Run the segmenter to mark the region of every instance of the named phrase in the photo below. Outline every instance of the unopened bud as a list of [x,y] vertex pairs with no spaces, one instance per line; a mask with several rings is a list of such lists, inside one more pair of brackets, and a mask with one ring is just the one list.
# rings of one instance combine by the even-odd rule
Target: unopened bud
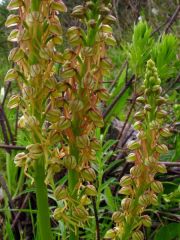
[[12,95],[9,100],[7,106],[10,110],[11,109],[18,107],[18,106],[20,102],[20,96],[18,95]]
[[136,98],[136,101],[141,103],[145,103],[145,98],[142,96],[138,96],[140,97]]
[[157,163],[155,167],[157,171],[157,172],[165,174],[163,173],[167,173],[167,170],[165,165],[161,163]]
[[67,155],[69,156],[65,156],[63,160],[63,165],[68,169],[75,169],[77,165],[77,162],[75,156],[71,155]]
[[19,153],[15,156],[14,161],[15,165],[19,167],[23,167],[27,158],[27,154],[23,152]]
[[63,200],[67,198],[68,195],[67,190],[65,187],[60,185],[61,186],[58,186],[55,190],[54,194],[55,198],[59,201],[59,200]]
[[143,120],[144,118],[144,112],[142,111],[138,111],[140,112],[136,112],[134,116],[137,120]]
[[142,224],[146,227],[151,227],[152,223],[152,222],[151,218],[147,215],[145,215],[141,217]]
[[90,141],[88,135],[84,135],[80,136],[77,136],[76,139],[76,143],[79,148],[85,148],[89,146],[90,145]]
[[118,193],[121,194],[126,195],[130,195],[132,192],[132,188],[129,186],[124,186],[126,187],[122,187],[119,191]]
[[148,194],[144,194],[140,196],[139,199],[139,204],[143,206],[148,206],[150,204],[150,200],[151,200],[149,195]]
[[129,176],[123,176],[120,181],[120,185],[123,186],[127,186],[132,184],[132,178]]
[[131,198],[124,198],[121,202],[121,206],[124,211],[128,211],[129,210],[131,206],[132,200]]
[[155,181],[151,183],[151,188],[154,192],[158,193],[163,192],[163,184],[159,181]]
[[16,10],[23,5],[23,4],[22,0],[11,0],[8,5],[7,8],[9,11],[14,10]]
[[166,154],[168,151],[168,147],[164,144],[160,144],[156,146],[156,151],[161,154]]
[[51,9],[56,11],[63,12],[67,12],[67,8],[63,2],[61,1],[55,2],[57,1],[53,1],[51,5]]
[[169,130],[168,128],[163,128],[161,129],[160,130],[160,135],[164,137],[168,137],[172,136],[172,134]]
[[88,216],[88,213],[85,208],[81,205],[76,207],[75,207],[72,212],[72,215],[77,218],[81,219],[82,221],[86,221]]
[[131,150],[135,150],[139,148],[140,148],[141,144],[139,141],[131,141],[127,144],[127,148]]
[[10,15],[9,15],[5,23],[5,25],[8,29],[8,27],[13,27],[19,24],[20,22],[20,17],[17,15],[12,14]]
[[112,229],[111,229],[107,231],[104,237],[104,239],[115,239],[116,235],[116,232]]
[[96,175],[95,171],[91,168],[90,167],[88,168],[84,168],[81,172],[81,176],[84,180],[92,182],[93,181],[96,179]]
[[127,162],[134,162],[136,159],[136,154],[134,153],[130,153],[127,157],[127,159],[126,157]]
[[17,42],[18,40],[19,34],[19,30],[18,29],[14,29],[14,31],[13,29],[8,37],[8,41],[13,42]]
[[109,46],[115,46],[116,44],[116,40],[112,35],[110,36],[105,37],[105,43]]
[[10,82],[16,80],[18,78],[18,74],[16,70],[15,69],[12,69],[8,70],[8,71],[5,77],[5,81],[9,81]]
[[85,188],[85,193],[89,196],[96,196],[97,194],[96,188],[92,185],[87,185]]
[[162,110],[158,110],[156,114],[157,116],[157,118],[163,118],[167,116],[168,114],[166,111]]
[[139,230],[135,230],[137,231],[133,232],[132,236],[132,240],[144,240],[144,234]]
[[10,52],[8,59],[11,61],[17,62],[24,58],[24,51],[23,53],[22,49],[18,48],[13,48]]
[[112,220],[116,223],[120,223],[122,220],[123,222],[124,216],[120,211],[115,211],[117,212],[114,212],[112,216]]

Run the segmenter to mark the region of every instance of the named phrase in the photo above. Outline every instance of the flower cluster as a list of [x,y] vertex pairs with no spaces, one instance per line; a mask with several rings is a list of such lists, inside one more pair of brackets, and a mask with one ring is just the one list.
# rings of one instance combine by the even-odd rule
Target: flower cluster
[[109,230],[106,234],[105,238],[127,240],[131,239],[136,240],[144,240],[144,235],[141,230],[141,226],[150,227],[151,225],[151,218],[143,212],[150,205],[158,205],[158,197],[157,195],[163,191],[163,184],[159,181],[155,180],[155,175],[158,173],[166,173],[166,167],[161,163],[159,161],[160,154],[164,154],[167,153],[168,149],[166,145],[160,143],[161,136],[164,137],[169,137],[171,132],[166,128],[162,127],[164,119],[168,113],[162,109],[164,104],[166,103],[166,99],[160,96],[162,91],[160,85],[161,81],[158,76],[157,70],[153,61],[149,59],[147,66],[143,88],[144,95],[137,98],[137,102],[142,106],[140,111],[136,113],[134,117],[137,120],[134,125],[135,129],[138,131],[137,140],[133,141],[128,144],[128,148],[132,151],[127,158],[127,162],[134,162],[134,166],[130,170],[130,174],[123,177],[120,181],[121,188],[119,193],[126,196],[122,201],[120,210],[113,214],[112,218],[116,225],[114,229]]
[[[23,152],[16,155],[15,160],[16,165],[25,168],[26,175],[30,176],[27,172],[28,168],[33,167],[35,161],[43,156],[45,157],[46,168],[48,167],[49,145],[53,146],[54,141],[59,141],[58,136],[55,136],[54,132],[49,130],[49,126],[47,122],[48,116],[48,111],[49,103],[51,98],[56,99],[62,95],[62,84],[55,78],[54,69],[54,64],[62,62],[62,54],[57,51],[57,46],[62,44],[62,28],[58,16],[58,12],[65,12],[67,11],[66,7],[62,1],[55,1],[49,0],[45,1],[33,0],[11,0],[8,6],[8,10],[17,10],[19,15],[11,14],[6,21],[6,27],[14,27],[8,38],[9,41],[17,43],[15,48],[12,49],[9,55],[9,60],[15,63],[14,68],[9,70],[5,78],[5,81],[12,81],[16,80],[20,90],[20,94],[11,96],[8,104],[9,108],[14,108],[19,105],[20,109],[23,114],[18,123],[20,128],[25,128],[28,132],[29,130],[31,145],[27,146],[27,153]],[[56,119],[59,120],[58,113],[56,113]]]
[[[74,26],[69,28],[67,32],[67,38],[70,44],[71,48],[66,49],[63,55],[64,61],[61,72],[62,82],[66,88],[63,95],[56,104],[54,104],[55,109],[49,109],[49,111],[57,112],[57,108],[61,110],[61,117],[64,123],[64,131],[62,131],[62,149],[66,149],[65,155],[62,159],[62,164],[68,171],[68,186],[58,186],[55,196],[58,200],[65,199],[65,204],[55,210],[54,215],[55,219],[63,219],[70,223],[74,222],[74,225],[81,226],[88,218],[88,213],[85,206],[91,202],[88,196],[96,196],[96,190],[92,183],[96,178],[96,174],[91,163],[96,160],[96,151],[101,147],[99,142],[95,136],[95,130],[103,125],[103,120],[100,108],[100,103],[108,99],[109,95],[107,91],[103,86],[103,77],[112,68],[112,64],[106,53],[107,46],[113,46],[116,42],[112,34],[112,29],[110,25],[116,20],[111,14],[111,6],[110,1],[96,0],[91,1],[85,1],[83,5],[78,5],[73,9],[72,16],[78,19],[81,23],[82,27]],[[61,124],[56,123],[51,126],[55,128]],[[63,196],[66,191],[66,197]]]

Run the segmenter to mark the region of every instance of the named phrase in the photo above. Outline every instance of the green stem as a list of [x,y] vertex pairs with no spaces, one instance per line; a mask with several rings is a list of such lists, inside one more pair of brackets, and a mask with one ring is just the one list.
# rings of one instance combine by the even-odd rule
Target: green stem
[[[68,173],[68,185],[69,191],[72,197],[75,199],[77,198],[77,191],[75,190],[76,188],[76,186],[78,182],[78,175],[77,171],[73,170],[69,170]],[[69,239],[72,240],[78,240],[79,238],[79,234],[77,229],[77,234],[75,234],[75,232],[71,230],[70,232],[70,236]]]
[[44,182],[45,180],[45,172],[44,163],[43,159],[37,159],[35,165],[35,183],[37,203],[38,215],[38,225],[40,237],[41,240],[50,240],[52,239],[50,221],[50,216],[48,202],[48,197],[47,188]]

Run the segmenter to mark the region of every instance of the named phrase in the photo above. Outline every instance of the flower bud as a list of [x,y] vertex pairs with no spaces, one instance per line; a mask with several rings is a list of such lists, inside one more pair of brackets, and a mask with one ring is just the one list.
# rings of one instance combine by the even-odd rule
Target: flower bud
[[147,215],[145,215],[141,217],[142,224],[146,227],[151,227],[152,223],[152,222],[151,218]]
[[110,9],[104,5],[101,5],[100,9],[100,13],[103,15],[106,15],[110,13]]
[[23,4],[22,0],[11,0],[8,5],[7,8],[9,11],[14,10],[16,10],[23,5]]
[[27,158],[27,154],[23,152],[19,153],[15,156],[14,161],[15,165],[18,167],[23,167]]
[[161,129],[160,130],[160,135],[164,137],[168,137],[172,136],[172,134],[169,130],[168,128],[163,128]]
[[124,186],[126,187],[122,187],[119,191],[118,193],[120,194],[127,195],[131,195],[132,191],[132,188],[129,186]]
[[85,188],[85,192],[87,195],[88,196],[96,196],[97,194],[96,188],[92,185],[87,185]]
[[76,72],[73,68],[69,68],[67,69],[63,71],[62,70],[61,77],[65,79],[74,77],[76,73]]
[[146,104],[144,107],[145,110],[147,111],[151,111],[152,109],[151,105],[150,104]]
[[80,112],[83,108],[83,102],[77,99],[73,100],[70,102],[70,105],[72,112],[77,113],[75,112]]
[[20,17],[17,15],[12,14],[10,15],[9,15],[5,23],[5,25],[8,29],[8,27],[13,27],[19,24],[20,22]]
[[18,78],[18,74],[16,70],[15,69],[12,69],[8,70],[8,71],[5,77],[5,81],[9,81],[10,82],[16,80]]
[[105,43],[109,46],[115,46],[116,44],[116,40],[112,35],[110,36],[105,37]]
[[37,159],[41,157],[43,153],[42,145],[38,143],[34,144],[32,144],[27,146],[26,148],[29,152],[29,154],[28,154],[30,158],[35,159]]
[[140,96],[136,98],[136,101],[140,103],[145,103],[145,98],[142,96]]
[[139,177],[142,173],[142,166],[135,165],[137,166],[133,166],[130,170],[130,174],[134,177]]
[[75,156],[71,155],[68,155],[64,157],[63,161],[63,165],[68,169],[75,169],[77,165],[77,162]]
[[25,128],[26,126],[26,121],[24,116],[21,116],[19,120],[18,121],[18,127],[21,128]]
[[91,140],[90,145],[92,149],[95,149],[93,150],[97,151],[101,149],[101,145],[100,141],[94,138],[92,139]]
[[131,150],[135,150],[140,148],[141,144],[139,141],[137,141],[133,140],[135,141],[131,141],[127,144],[127,148]]
[[159,96],[156,100],[158,106],[159,106],[166,103],[168,101],[163,97]]
[[97,121],[97,122],[102,119],[102,117],[100,113],[99,112],[99,111],[91,109],[88,111],[88,115],[92,121]]
[[84,135],[80,136],[77,136],[76,139],[76,143],[79,148],[85,148],[89,146],[90,145],[90,141],[88,135]]
[[130,153],[127,157],[127,159],[126,157],[127,162],[134,162],[136,159],[136,154],[134,153]]
[[67,8],[63,2],[61,1],[55,2],[57,1],[53,1],[51,4],[51,9],[56,11],[63,12],[67,12]]
[[19,30],[18,29],[14,29],[14,31],[13,29],[8,37],[8,41],[13,42],[17,42],[18,40],[19,34]]
[[159,205],[158,200],[158,199],[157,195],[153,194],[152,193],[150,200],[152,205],[157,206]]
[[96,179],[96,175],[95,171],[91,168],[90,167],[88,168],[84,168],[81,172],[81,176],[84,180],[92,182],[93,181]]
[[165,174],[163,173],[167,173],[167,170],[165,165],[161,163],[157,163],[155,167],[157,171],[157,172]]
[[79,6],[74,7],[71,15],[74,17],[81,18],[83,17],[85,13],[85,8],[81,5],[77,5]]
[[108,24],[114,23],[118,20],[112,15],[108,14],[108,16],[107,14],[103,20],[103,23]]
[[142,232],[140,230],[136,230],[136,231],[132,233],[132,240],[144,240],[144,236]]
[[151,183],[151,188],[154,192],[158,193],[163,192],[163,184],[159,181],[155,181]]
[[56,123],[51,125],[50,129],[56,129],[60,131],[62,131],[70,127],[71,126],[71,122],[68,118],[67,120],[64,116],[62,116],[58,119],[60,120]]
[[116,235],[116,232],[112,229],[111,229],[107,231],[104,237],[104,239],[115,239]]
[[158,94],[161,94],[162,92],[162,87],[161,89],[160,85],[155,85],[152,87],[152,91]]
[[53,214],[54,219],[58,220],[62,219],[62,217],[64,214],[64,207],[59,207],[57,208],[56,208]]
[[140,111],[138,112],[136,112],[134,116],[137,120],[143,120],[144,118],[144,112]]
[[156,145],[156,151],[161,154],[166,154],[168,151],[168,147],[164,144],[158,144],[160,145]]
[[58,186],[55,190],[54,194],[55,198],[59,201],[59,200],[63,200],[67,198],[68,195],[67,190],[65,187],[60,185],[61,186]]
[[41,72],[41,68],[39,64],[33,64],[35,65],[31,65],[30,68],[30,74],[33,78],[34,77],[38,76]]
[[139,199],[139,204],[143,206],[146,206],[150,204],[150,200],[151,200],[149,195],[148,194],[144,194],[140,196]]
[[10,52],[8,59],[11,61],[17,62],[23,59],[24,57],[24,52],[19,48],[13,48]]
[[9,100],[7,106],[10,110],[11,109],[18,107],[18,106],[20,102],[20,96],[18,95],[12,95]]
[[49,29],[50,33],[57,36],[62,35],[62,28],[59,22],[55,22],[57,23],[52,23],[49,25]]
[[131,206],[132,200],[131,198],[124,198],[123,200],[122,198],[121,205],[121,206],[124,211],[128,211],[129,210]]
[[81,205],[79,206],[77,206],[73,209],[72,214],[73,216],[82,220],[82,221],[86,221],[88,217],[88,213],[85,208]]
[[136,121],[133,126],[135,130],[141,130],[143,125],[142,126],[142,122],[140,121]]
[[112,27],[106,24],[102,24],[104,25],[101,25],[100,30],[101,31],[105,33],[112,33]]
[[89,199],[87,195],[83,195],[80,201],[80,203],[84,206],[91,204],[91,200]]
[[123,221],[124,217],[124,215],[119,211],[115,211],[117,212],[114,212],[112,216],[112,220],[116,223],[119,223]]
[[[62,64],[64,62],[63,55],[61,53],[58,52],[54,53],[53,58],[53,60],[54,62]],[[65,74],[65,77],[68,73],[69,74],[71,73],[67,72],[69,70],[66,70],[66,71],[61,73],[61,75],[63,78],[67,78],[62,76],[64,75],[62,74]]]
[[62,36],[55,36],[53,39],[53,43],[56,45],[61,45],[63,43],[63,39]]
[[157,118],[162,118],[166,117],[168,113],[166,111],[162,110],[158,110],[156,114]]
[[127,186],[132,184],[132,180],[131,176],[123,176],[120,181],[120,185],[123,186]]

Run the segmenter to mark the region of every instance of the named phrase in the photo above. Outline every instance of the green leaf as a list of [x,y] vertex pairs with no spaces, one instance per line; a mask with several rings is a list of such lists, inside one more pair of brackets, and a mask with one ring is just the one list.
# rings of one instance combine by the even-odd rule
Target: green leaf
[[105,189],[104,193],[105,195],[105,199],[110,211],[114,212],[116,210],[116,206],[114,200],[111,190],[109,186],[108,185]]
[[169,224],[164,226],[159,229],[155,236],[154,240],[171,240],[180,239],[180,223],[171,223]]

